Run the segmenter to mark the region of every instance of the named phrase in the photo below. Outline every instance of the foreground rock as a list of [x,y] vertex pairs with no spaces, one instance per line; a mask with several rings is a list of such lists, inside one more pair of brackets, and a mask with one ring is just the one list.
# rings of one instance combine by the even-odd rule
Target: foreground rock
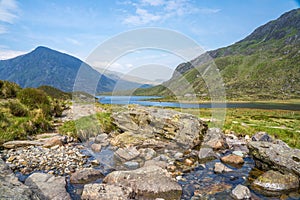
[[281,141],[276,143],[264,142],[253,141],[248,143],[248,145],[250,152],[253,156],[256,161],[256,166],[264,170],[274,169],[283,172],[290,172],[295,174],[300,177],[300,150],[296,149],[293,149],[289,147],[283,142]]
[[131,188],[120,185],[115,185],[97,184],[88,184],[84,186],[83,192],[81,198],[83,200],[99,200],[115,200],[113,199],[119,200],[123,200],[134,199],[135,195],[135,194]]
[[91,182],[100,178],[103,177],[103,174],[98,170],[91,168],[86,168],[88,169],[84,169],[77,171],[71,175],[70,180],[71,183],[78,184],[82,184]]
[[0,199],[13,199],[32,200],[38,200],[38,198],[29,188],[29,187],[18,181],[18,179],[8,167],[1,158],[0,161]]
[[245,186],[241,185],[237,185],[232,191],[232,194],[231,194],[234,199],[240,200],[244,200],[251,199],[251,194],[249,189]]
[[64,177],[59,177],[61,176],[55,177],[54,175],[39,173],[35,173],[31,175],[26,179],[25,184],[30,187],[30,188],[40,199],[47,200],[71,200],[71,196],[67,193],[66,188],[66,182]]
[[109,184],[120,184],[124,186],[132,188],[135,193],[137,194],[136,199],[149,199],[162,198],[166,200],[174,200],[178,199],[179,200],[181,196],[182,190],[181,186],[174,180],[169,176],[168,172],[160,167],[153,165],[148,166],[140,168],[136,170],[130,171],[116,171],[111,173],[106,176],[103,182]]
[[283,174],[277,171],[276,171],[271,170],[266,172],[260,176],[254,181],[252,185],[256,188],[260,190],[264,190],[263,193],[270,194],[274,193],[274,195],[278,195],[276,194],[279,193],[288,191],[297,190],[299,187],[299,178],[291,173]]
[[150,138],[155,138],[159,137],[160,140],[172,141],[176,143],[180,146],[186,149],[192,148],[199,144],[202,140],[207,127],[205,123],[196,117],[192,115],[178,112],[170,110],[146,107],[136,106],[134,107],[130,106],[127,111],[116,113],[112,115],[113,121],[122,131],[127,132],[129,144],[134,142],[141,143],[146,140]]

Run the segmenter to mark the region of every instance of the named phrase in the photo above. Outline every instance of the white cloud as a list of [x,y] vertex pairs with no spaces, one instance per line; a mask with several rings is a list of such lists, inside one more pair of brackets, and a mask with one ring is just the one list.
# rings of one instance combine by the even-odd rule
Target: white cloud
[[4,60],[16,57],[20,55],[22,55],[28,53],[28,52],[21,51],[5,50],[1,50],[0,48],[0,60]]
[[5,24],[12,24],[18,16],[17,15],[19,10],[17,2],[14,0],[0,0],[0,34],[6,33],[8,32],[6,27]]
[[220,11],[220,9],[202,8],[197,7],[192,3],[188,0],[139,0],[135,1],[127,1],[126,3],[127,7],[129,5],[135,8],[135,14],[129,14],[124,18],[123,23],[130,25],[147,25],[156,22],[163,21],[170,18],[175,17],[193,14],[212,14],[216,13]]
[[82,44],[77,40],[72,38],[66,38],[66,40],[70,43],[74,45],[78,45],[78,46]]

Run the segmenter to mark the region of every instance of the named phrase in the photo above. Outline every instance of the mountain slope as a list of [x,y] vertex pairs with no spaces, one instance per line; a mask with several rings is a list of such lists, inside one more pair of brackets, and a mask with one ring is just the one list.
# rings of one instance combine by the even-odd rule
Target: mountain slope
[[[270,22],[258,28],[252,33],[244,39],[230,46],[208,52],[187,63],[183,63],[178,66],[172,78],[162,85],[151,88],[147,90],[137,90],[136,94],[158,95],[171,96],[175,94],[184,95],[188,93],[195,93],[196,95],[207,99],[209,91],[205,82],[202,77],[205,70],[210,64],[215,63],[222,77],[225,84],[226,94],[229,99],[277,99],[300,98],[300,9],[296,9],[282,15],[277,19]],[[183,82],[188,82],[191,87],[182,88]]]
[[[87,64],[75,57],[44,47],[38,47],[30,53],[14,58],[0,61],[0,79],[12,81],[17,83],[22,87],[38,87],[44,85],[48,85],[66,91],[72,91],[77,74],[81,66],[84,72],[89,74],[87,77],[99,78],[101,74]],[[116,81],[104,75],[102,75],[97,87],[96,92],[108,92],[113,90],[116,84]],[[141,84],[127,81],[123,81],[125,86],[121,89],[129,89],[138,87]]]

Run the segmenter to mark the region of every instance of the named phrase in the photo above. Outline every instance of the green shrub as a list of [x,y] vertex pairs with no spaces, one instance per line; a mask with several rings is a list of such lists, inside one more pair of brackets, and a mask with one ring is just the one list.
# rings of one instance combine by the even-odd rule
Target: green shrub
[[18,101],[9,101],[7,105],[10,110],[11,114],[17,117],[23,117],[28,116],[28,112],[29,113],[27,108],[22,104]]
[[0,98],[6,99],[10,98],[14,98],[18,95],[17,94],[21,89],[21,87],[17,84],[12,82],[0,80]]

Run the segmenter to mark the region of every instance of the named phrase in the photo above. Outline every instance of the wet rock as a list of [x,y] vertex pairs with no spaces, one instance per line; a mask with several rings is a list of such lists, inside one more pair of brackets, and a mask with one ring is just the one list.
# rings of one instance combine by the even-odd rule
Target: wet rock
[[36,200],[38,199],[36,195],[31,191],[29,187],[18,181],[18,179],[9,168],[1,158],[0,161],[0,199],[13,199],[32,200]]
[[216,173],[220,173],[229,172],[233,171],[233,170],[225,166],[224,164],[220,163],[215,163],[214,168],[214,172]]
[[134,169],[137,169],[139,167],[139,163],[137,162],[131,161],[127,161],[129,162],[125,162],[124,165],[127,169],[132,169],[130,170]]
[[53,175],[41,173],[34,173],[27,178],[25,182],[26,185],[29,186],[40,199],[51,200],[71,200],[71,196],[67,193],[66,188],[66,182],[64,177],[60,177],[60,176],[56,177]]
[[250,153],[254,158],[256,162],[257,167],[261,168],[264,170],[272,169],[277,170],[283,172],[291,172],[297,175],[298,176],[300,176],[300,150],[298,149],[294,149],[289,147],[283,142],[277,142],[276,144],[268,142],[263,142],[251,141],[253,142],[249,142],[248,146],[250,151]]
[[277,171],[269,170],[257,178],[251,185],[255,187],[253,188],[257,188],[260,190],[266,190],[266,192],[284,192],[288,191],[297,190],[299,187],[299,178],[296,176],[290,173],[283,174]]
[[95,143],[91,145],[91,147],[92,151],[96,152],[100,152],[102,148],[101,144],[97,144]]
[[212,148],[201,148],[198,155],[199,159],[200,162],[204,162],[218,158],[218,157],[215,153]]
[[140,154],[140,152],[134,147],[131,147],[127,148],[119,148],[115,153],[116,156],[122,159],[124,159],[128,161],[133,159],[139,156]]
[[221,129],[217,128],[209,128],[204,136],[203,142],[202,143],[202,147],[210,147],[214,149],[214,150],[218,150],[226,147],[225,135],[223,133]]
[[133,133],[130,137],[135,137],[144,138],[144,140],[155,137],[159,140],[162,138],[167,141],[171,141],[177,144],[181,147],[187,149],[193,148],[201,142],[203,137],[203,133],[206,131],[207,127],[205,123],[193,115],[182,113],[176,111],[170,110],[138,106],[130,106],[127,111],[112,114],[113,123],[123,131]]
[[104,200],[123,200],[134,199],[135,195],[135,194],[131,188],[120,185],[116,185],[96,184],[86,184],[84,187],[83,192],[81,198],[83,200],[95,200],[99,199]]
[[128,171],[116,171],[109,174],[104,178],[103,182],[109,184],[120,184],[132,188],[137,195],[136,198],[139,199],[148,199],[163,198],[166,200],[180,199],[182,191],[181,186],[174,180],[170,176],[167,171],[157,166],[150,165],[150,166],[140,168],[136,170]]
[[70,180],[71,183],[77,184],[81,183],[80,184],[88,183],[97,180],[99,178],[103,177],[103,173],[102,175],[101,171],[91,168],[87,168],[77,171],[71,175]]
[[223,183],[218,183],[214,184],[211,184],[207,186],[201,188],[194,191],[194,193],[196,197],[198,196],[204,199],[212,199],[212,195],[214,195],[221,192],[228,190],[229,190],[233,187],[231,185]]
[[251,194],[249,189],[248,188],[248,187],[242,185],[238,185],[233,189],[231,194],[234,199],[238,200],[242,200],[251,199]]
[[254,141],[260,141],[267,142],[271,142],[274,140],[265,132],[260,132],[256,133],[256,134],[252,136],[251,140]]
[[231,154],[226,156],[225,156],[221,158],[221,161],[228,164],[235,165],[242,165],[244,162],[243,158],[239,156]]
[[19,147],[34,146],[40,146],[44,144],[41,142],[36,141],[20,140],[16,140],[14,141],[10,141],[3,144],[3,147],[9,149],[14,149]]

